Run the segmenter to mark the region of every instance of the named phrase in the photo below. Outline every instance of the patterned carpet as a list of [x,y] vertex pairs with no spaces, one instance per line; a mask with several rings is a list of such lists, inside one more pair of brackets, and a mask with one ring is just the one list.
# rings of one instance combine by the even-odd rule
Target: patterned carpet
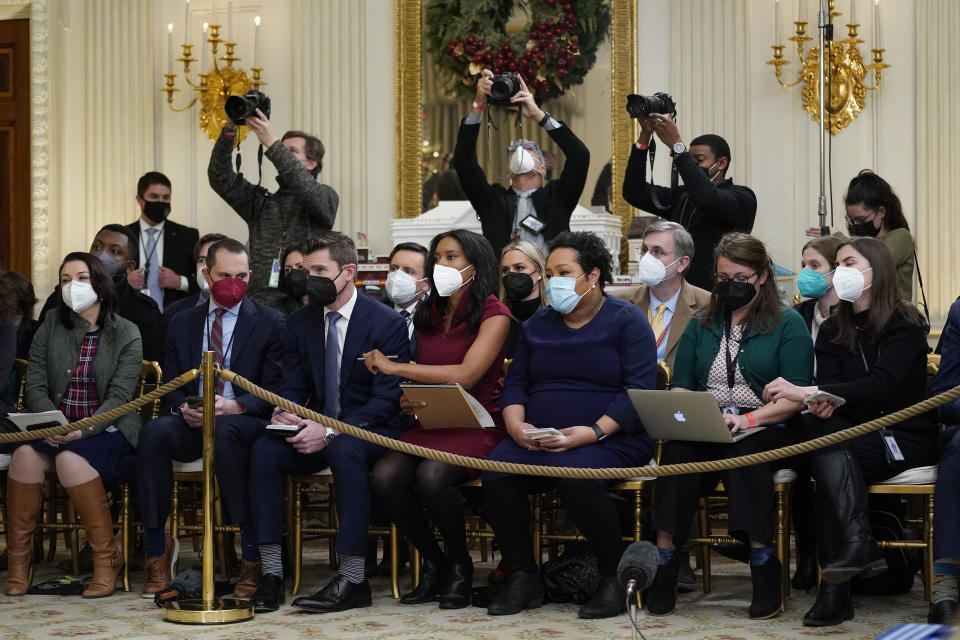
[[[388,578],[373,579],[375,606],[338,614],[314,615],[295,612],[288,604],[275,613],[258,615],[251,622],[209,627],[183,626],[164,622],[158,609],[138,596],[143,574],[132,576],[134,591],[99,600],[60,596],[0,597],[0,639],[21,640],[48,638],[131,639],[150,638],[212,640],[310,639],[379,639],[532,640],[544,638],[563,640],[631,638],[630,623],[625,615],[610,620],[590,621],[577,619],[575,605],[549,604],[540,609],[506,617],[489,617],[484,609],[473,608],[446,612],[433,605],[404,606],[390,598]],[[657,618],[641,613],[640,626],[648,640],[667,639],[770,640],[819,637],[840,638],[872,638],[901,623],[925,621],[927,608],[918,579],[911,593],[896,597],[856,598],[856,619],[840,626],[821,630],[802,627],[801,616],[812,605],[814,594],[792,594],[789,611],[770,621],[751,621],[746,613],[751,591],[747,567],[717,560],[714,564],[714,582],[712,594],[693,593],[681,596],[676,614]],[[319,552],[305,559],[304,595],[322,587],[333,573]],[[58,575],[52,562],[39,566],[37,582]],[[484,578],[493,565],[477,563],[476,576]],[[405,576],[400,588],[409,587]]]

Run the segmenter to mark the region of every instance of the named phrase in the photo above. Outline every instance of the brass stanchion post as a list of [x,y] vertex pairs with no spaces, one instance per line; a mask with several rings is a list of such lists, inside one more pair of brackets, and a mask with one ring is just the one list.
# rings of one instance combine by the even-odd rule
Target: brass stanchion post
[[203,355],[203,442],[202,446],[203,458],[202,482],[204,527],[203,534],[202,578],[202,599],[174,601],[165,605],[163,609],[164,621],[191,624],[220,624],[245,621],[254,618],[253,603],[247,600],[216,598],[214,588],[214,494],[213,481],[216,373],[214,367],[214,352],[206,351]]

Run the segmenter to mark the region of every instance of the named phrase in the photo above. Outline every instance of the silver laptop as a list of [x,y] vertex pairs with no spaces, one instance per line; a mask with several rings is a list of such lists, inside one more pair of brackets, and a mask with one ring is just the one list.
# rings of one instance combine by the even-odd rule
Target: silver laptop
[[649,436],[656,439],[722,443],[733,443],[762,430],[766,427],[756,427],[740,431],[732,436],[713,395],[709,392],[678,392],[670,391],[629,389],[628,394]]

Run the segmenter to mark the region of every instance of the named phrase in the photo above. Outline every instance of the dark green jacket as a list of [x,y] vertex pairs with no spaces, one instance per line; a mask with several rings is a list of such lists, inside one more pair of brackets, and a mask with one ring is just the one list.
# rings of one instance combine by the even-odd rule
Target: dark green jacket
[[[762,397],[763,388],[777,377],[781,377],[798,386],[811,385],[814,354],[814,347],[810,334],[802,317],[794,309],[781,308],[780,321],[770,333],[761,334],[749,329],[741,344],[737,366],[757,397]],[[723,332],[722,322],[715,320],[707,327],[702,326],[699,314],[688,323],[678,346],[671,386],[697,391],[706,390],[709,371],[719,351]]]
[[[90,324],[80,316],[73,315],[74,329],[67,329],[59,320],[59,311],[48,314],[33,338],[26,374],[25,402],[28,412],[57,410],[74,369],[79,359],[81,344]],[[141,337],[136,325],[114,314],[113,319],[105,321],[93,363],[99,407],[94,416],[114,409],[132,400],[136,392],[141,370],[142,356]],[[82,430],[82,438],[88,438],[100,433],[112,423],[135,448],[142,421],[136,411],[119,416],[114,422]]]

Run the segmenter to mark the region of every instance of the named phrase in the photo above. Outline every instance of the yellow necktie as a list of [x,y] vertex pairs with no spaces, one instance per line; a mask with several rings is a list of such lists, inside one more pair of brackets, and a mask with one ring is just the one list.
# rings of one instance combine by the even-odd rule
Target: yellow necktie
[[654,333],[655,339],[659,340],[664,328],[664,313],[667,308],[666,304],[662,303],[658,305],[656,314],[651,321],[651,325]]

